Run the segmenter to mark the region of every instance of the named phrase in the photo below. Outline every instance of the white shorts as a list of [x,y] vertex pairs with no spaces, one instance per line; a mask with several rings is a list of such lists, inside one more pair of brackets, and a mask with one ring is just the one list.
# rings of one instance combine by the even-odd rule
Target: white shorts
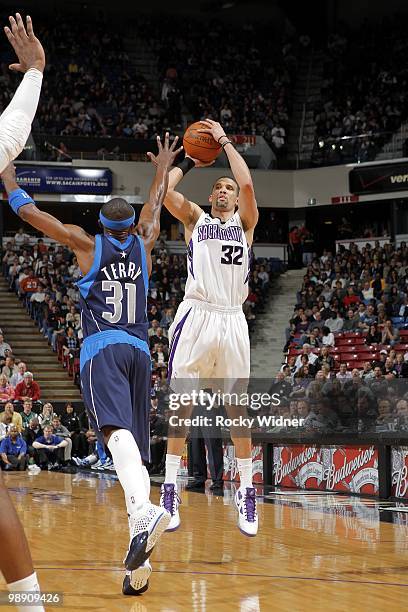
[[248,380],[250,372],[250,346],[247,322],[241,307],[225,308],[192,299],[186,299],[180,304],[173,322],[169,330],[170,347],[168,373],[169,380],[184,379],[227,379],[232,380],[243,379]]

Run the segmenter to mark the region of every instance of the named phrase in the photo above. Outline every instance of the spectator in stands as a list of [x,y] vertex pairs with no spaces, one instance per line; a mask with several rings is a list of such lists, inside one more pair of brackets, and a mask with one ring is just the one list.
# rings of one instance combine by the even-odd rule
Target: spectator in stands
[[29,456],[29,463],[35,463],[35,450],[33,446],[33,443],[36,438],[43,435],[43,431],[39,425],[39,421],[36,415],[35,418],[32,418],[24,429],[22,433],[24,439],[27,445],[27,452]]
[[376,344],[380,344],[381,342],[381,334],[378,329],[377,323],[373,323],[375,324],[370,325],[368,333],[365,340],[366,344],[371,345]]
[[57,470],[61,468],[64,464],[64,448],[68,445],[67,441],[53,434],[53,427],[47,424],[44,428],[44,433],[33,441],[33,446],[36,451],[36,462],[42,469]]
[[346,318],[345,318],[342,332],[348,332],[357,331],[359,326],[360,320],[359,316],[357,312],[355,313],[352,309],[348,309]]
[[80,418],[75,411],[71,403],[67,403],[61,419],[62,424],[66,427],[70,434],[72,442],[72,454],[73,456],[82,458],[86,456],[88,450],[86,438],[81,422]]
[[37,414],[32,410],[32,400],[30,399],[26,399],[23,403],[23,412],[21,413],[23,430],[24,429],[29,426],[29,424],[32,419],[37,418]]
[[336,375],[336,379],[340,381],[343,384],[352,378],[352,376],[351,372],[347,370],[347,363],[342,363],[340,364],[340,368],[338,373]]
[[13,374],[10,380],[10,384],[15,388],[20,382],[24,381],[24,375],[27,371],[27,367],[25,363],[21,361],[20,361],[17,366],[17,373]]
[[315,363],[317,371],[322,369],[323,365],[327,364],[329,366],[330,370],[333,370],[334,366],[334,360],[332,356],[330,355],[329,350],[329,346],[325,345],[321,347],[319,355]]
[[19,431],[15,425],[11,425],[7,436],[0,442],[0,452],[2,467],[5,470],[12,470],[25,471],[27,464],[27,445]]
[[13,404],[9,402],[5,404],[4,411],[0,415],[0,420],[4,423],[6,422],[16,426],[19,432],[23,431],[22,430],[22,418],[19,413],[15,412]]
[[317,359],[318,357],[317,355],[311,352],[311,348],[309,344],[305,343],[302,348],[302,354],[298,355],[298,356],[295,363],[296,370],[298,370],[302,365],[302,357],[305,356],[307,357],[307,363],[313,365]]
[[18,373],[18,368],[15,363],[15,359],[13,355],[8,355],[5,360],[5,364],[2,369],[1,373],[6,376],[9,382],[13,375]]
[[393,371],[396,378],[408,378],[408,363],[404,361],[404,358],[402,353],[398,353],[396,357],[396,360],[393,367]]
[[329,328],[330,332],[336,333],[337,332],[341,331],[343,328],[344,321],[339,310],[333,312],[333,314],[331,318],[325,321],[325,325]]
[[32,268],[28,268],[28,276],[19,282],[20,295],[27,301],[29,301],[32,295],[37,292],[40,284],[38,278],[34,277],[34,272]]
[[374,372],[372,366],[370,362],[366,361],[363,366],[363,370],[361,376],[362,380],[369,380],[373,378],[374,378]]
[[23,228],[21,226],[14,237],[14,243],[17,248],[21,247],[25,244],[29,242],[29,236],[25,233]]
[[26,371],[24,375],[23,381],[18,384],[15,389],[15,401],[22,402],[27,399],[31,399],[34,405],[39,406],[39,402],[41,395],[40,385],[36,382],[34,380],[32,372]]
[[361,301],[360,297],[354,293],[354,287],[350,286],[347,290],[347,294],[343,299],[343,303],[345,307],[347,309],[351,307],[360,303]]
[[381,344],[386,344],[392,346],[397,343],[399,338],[399,334],[398,330],[393,328],[391,320],[387,319],[384,326],[381,336]]
[[8,382],[7,377],[5,374],[1,374],[0,377],[0,403],[5,403],[13,400],[15,395],[14,389],[13,388]]
[[54,413],[53,405],[52,404],[48,402],[48,403],[44,404],[41,412],[38,417],[40,427],[44,430],[45,427],[52,424],[52,420]]
[[71,459],[72,446],[72,442],[69,430],[65,426],[61,424],[61,419],[57,414],[53,414],[52,423],[53,433],[64,440],[66,440],[67,444],[64,451],[64,462],[69,462]]
[[334,334],[333,334],[328,326],[323,326],[322,331],[321,342],[323,346],[329,347],[333,347],[335,344],[335,339]]
[[2,333],[0,333],[0,358],[6,359],[8,354],[12,353],[11,345],[4,341],[4,337]]

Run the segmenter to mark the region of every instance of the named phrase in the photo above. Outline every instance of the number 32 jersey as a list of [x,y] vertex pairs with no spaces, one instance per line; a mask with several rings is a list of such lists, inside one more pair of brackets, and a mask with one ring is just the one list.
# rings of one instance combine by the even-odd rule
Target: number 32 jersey
[[188,262],[188,276],[185,291],[185,299],[194,299],[204,301],[216,306],[231,307],[241,306],[248,296],[248,282],[250,263],[250,251],[240,217],[237,211],[226,223],[204,212],[200,216],[194,228],[187,252]]
[[130,235],[126,241],[122,243],[110,236],[104,234],[95,236],[95,251],[93,264],[90,271],[76,283],[80,291],[80,302],[83,334],[85,339],[99,332],[112,331],[121,331],[147,342],[147,333],[148,325],[146,313],[146,306],[148,283],[148,277],[145,250],[142,240],[137,235]]

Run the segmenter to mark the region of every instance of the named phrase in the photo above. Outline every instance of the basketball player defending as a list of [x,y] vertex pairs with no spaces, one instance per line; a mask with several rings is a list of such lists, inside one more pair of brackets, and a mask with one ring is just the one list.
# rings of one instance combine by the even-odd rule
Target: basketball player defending
[[[149,460],[149,418],[151,371],[151,361],[147,338],[147,318],[146,313],[148,281],[152,266],[151,253],[160,230],[160,213],[168,182],[168,171],[180,149],[175,151],[176,138],[170,148],[168,132],[163,147],[158,137],[158,157],[148,154],[157,167],[155,178],[150,189],[149,200],[143,207],[136,228],[134,208],[122,198],[115,198],[104,204],[99,213],[99,223],[104,233],[90,236],[81,227],[63,224],[54,217],[38,209],[29,195],[16,185],[14,167],[11,163],[2,174],[11,207],[22,219],[47,236],[72,249],[76,256],[83,275],[78,282],[84,340],[80,357],[80,370],[82,393],[92,427],[103,435],[104,441],[110,450],[118,477],[124,491],[129,522],[130,542],[124,565],[130,574],[138,572],[139,583],[144,585],[140,592],[145,591],[151,570],[148,559],[156,542],[168,525],[172,516],[164,509],[149,502],[150,483],[147,471],[141,463]],[[125,594],[129,594],[129,574],[122,587]]]
[[[25,74],[10,103],[0,117],[0,173],[22,152],[29,135],[39,101],[45,64],[45,55],[41,43],[34,35],[31,18],[27,15],[26,28],[19,12],[15,18],[10,17],[10,28],[4,28],[7,37],[18,57],[18,63],[11,64],[10,69]],[[0,470],[0,569],[11,592],[40,592],[40,589],[25,534],[4,482],[3,477]],[[44,610],[43,605],[31,605],[18,608],[27,612],[40,612]]]
[[[223,379],[228,383],[239,380],[248,381],[250,370],[250,347],[247,323],[241,307],[248,294],[248,281],[250,262],[250,252],[254,229],[258,220],[258,212],[252,180],[247,164],[228,138],[220,124],[209,119],[202,122],[206,128],[200,131],[211,134],[223,147],[228,158],[234,179],[224,176],[215,181],[209,198],[211,213],[207,214],[197,205],[174,189],[186,172],[195,165],[205,165],[188,157],[170,172],[168,190],[164,202],[169,211],[184,225],[185,239],[188,246],[188,275],[184,300],[179,307],[170,331],[169,378],[173,390],[181,380],[208,379]],[[230,431],[235,447],[240,480],[240,486],[235,497],[240,531],[249,536],[255,536],[258,528],[255,491],[252,481],[251,432]],[[180,501],[177,491],[176,478],[185,439],[179,430],[176,437],[169,429],[165,478],[161,491],[161,505],[171,513],[172,517],[168,530],[175,530],[181,524],[178,509]],[[229,417],[237,416],[237,407],[225,405]]]

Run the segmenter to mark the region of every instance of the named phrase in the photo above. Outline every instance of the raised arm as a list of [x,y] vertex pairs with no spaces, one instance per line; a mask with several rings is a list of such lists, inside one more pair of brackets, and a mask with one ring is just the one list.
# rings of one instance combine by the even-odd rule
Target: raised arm
[[259,216],[252,179],[249,169],[245,161],[228,138],[222,126],[213,120],[208,119],[200,122],[207,127],[198,131],[208,133],[212,135],[214,139],[222,145],[227,156],[234,177],[237,182],[240,189],[238,200],[238,206],[239,214],[246,232],[249,232],[255,228]]
[[156,168],[156,173],[152,184],[149,193],[148,201],[144,205],[141,212],[136,230],[143,240],[148,257],[148,262],[149,274],[151,265],[150,254],[160,233],[160,214],[168,186],[169,170],[176,157],[183,148],[175,149],[179,137],[175,138],[171,146],[169,146],[169,133],[166,133],[163,147],[159,136],[157,139],[158,147],[159,151],[157,157],[151,153],[147,154]]
[[203,163],[186,155],[184,160],[177,166],[171,169],[169,173],[169,183],[167,193],[164,202],[165,206],[173,216],[183,224],[187,230],[191,232],[203,210],[195,203],[189,200],[182,194],[176,191],[175,188],[187,172],[194,167],[199,167],[212,165]]
[[83,229],[78,226],[72,225],[65,225],[51,215],[38,209],[33,199],[22,189],[18,185],[16,181],[15,168],[13,164],[9,164],[5,170],[1,173],[1,177],[8,195],[9,203],[14,212],[22,219],[33,227],[54,240],[69,247],[75,251],[79,244],[85,247],[93,245],[93,239]]
[[28,15],[26,23],[27,30],[21,17],[17,12],[16,18],[10,17],[10,28],[5,26],[4,31],[18,58],[18,63],[10,64],[10,70],[25,73],[24,77],[12,99],[0,118],[0,172],[4,170],[10,162],[20,154],[24,147],[31,131],[31,125],[36,112],[40,95],[45,61],[45,56],[43,48],[40,42],[34,35],[31,19]]

